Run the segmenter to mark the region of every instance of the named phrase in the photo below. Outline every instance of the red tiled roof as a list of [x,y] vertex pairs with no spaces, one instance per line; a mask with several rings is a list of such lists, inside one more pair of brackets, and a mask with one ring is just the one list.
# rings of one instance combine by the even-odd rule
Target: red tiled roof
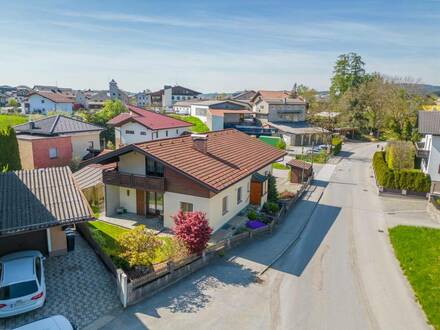
[[166,129],[173,128],[186,127],[193,126],[190,123],[151,111],[136,107],[132,105],[127,105],[129,112],[125,113],[122,113],[110,120],[107,124],[114,126],[120,126],[125,123],[129,121],[133,121],[137,122],[143,126],[153,130]]
[[70,97],[60,93],[46,92],[40,91],[42,92],[35,92],[30,94],[29,96],[34,95],[39,95],[52,101],[56,103],[73,103],[75,102],[75,98],[74,97]]
[[135,146],[179,171],[183,172],[187,175],[217,191],[222,190],[260,169],[283,157],[286,153],[235,129],[226,130],[207,133],[207,153],[200,152],[193,147],[193,142],[191,136],[159,140],[136,144]]
[[312,164],[304,161],[302,160],[292,159],[286,164],[290,166],[295,167],[302,169],[308,170],[312,168]]
[[252,114],[252,112],[248,110],[240,110],[222,109],[209,109],[209,112],[214,115],[220,116],[224,116],[225,113],[229,113],[244,114]]

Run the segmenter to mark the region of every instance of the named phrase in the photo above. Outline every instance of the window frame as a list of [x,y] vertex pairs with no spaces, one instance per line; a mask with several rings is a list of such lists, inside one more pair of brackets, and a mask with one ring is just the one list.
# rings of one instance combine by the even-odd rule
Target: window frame
[[192,203],[180,201],[180,210],[185,213],[189,212],[193,212],[194,210],[194,204]]
[[[58,157],[58,149],[55,147],[50,147],[48,152],[49,154],[49,158],[52,159],[57,159]],[[54,155],[50,152],[54,151],[55,153]]]
[[243,199],[242,196],[242,187],[238,187],[237,192],[237,204],[238,206],[241,202],[242,204]]
[[228,213],[229,212],[228,207],[228,196],[224,196],[222,199],[222,215],[224,215]]

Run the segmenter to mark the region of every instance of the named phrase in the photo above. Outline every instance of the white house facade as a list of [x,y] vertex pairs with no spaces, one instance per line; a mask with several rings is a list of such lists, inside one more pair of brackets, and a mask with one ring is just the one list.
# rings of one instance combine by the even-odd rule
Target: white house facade
[[30,95],[27,103],[23,103],[22,110],[23,113],[32,113],[47,114],[50,112],[63,112],[67,114],[71,114],[73,110],[73,105],[74,101],[72,99],[61,94],[57,94],[48,92],[38,92]]

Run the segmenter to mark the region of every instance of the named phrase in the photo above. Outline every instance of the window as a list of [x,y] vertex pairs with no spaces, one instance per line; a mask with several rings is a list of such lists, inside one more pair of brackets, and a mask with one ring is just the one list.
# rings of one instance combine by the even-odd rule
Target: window
[[146,135],[146,131],[142,131],[141,130],[140,135],[144,135],[145,136]]
[[36,281],[34,280],[30,280],[32,281],[21,282],[2,287],[0,289],[0,300],[5,300],[18,298],[29,295],[38,291],[38,286]]
[[224,198],[223,196],[222,205],[222,215],[225,215],[228,211],[228,198],[226,195]]
[[180,209],[184,212],[193,212],[193,204],[191,203],[184,202],[180,202]]
[[146,158],[146,175],[154,176],[158,176],[162,177],[164,173],[164,169],[163,164],[160,163],[151,158],[147,157]]
[[43,99],[42,98],[41,103],[45,103],[45,100]]
[[38,256],[35,260],[35,269],[37,277],[39,283],[41,284],[41,260]]
[[239,187],[237,191],[237,204],[240,204],[242,201],[242,187]]
[[179,132],[177,128],[176,130],[176,134],[179,134]]
[[168,130],[166,130],[165,133],[166,137],[168,137]]
[[89,149],[93,149],[94,145],[94,142],[93,141],[89,141],[88,143],[88,147]]
[[134,134],[134,130],[126,130],[125,133],[128,134]]
[[50,159],[54,159],[58,157],[58,153],[56,148],[50,148],[49,151],[49,157]]

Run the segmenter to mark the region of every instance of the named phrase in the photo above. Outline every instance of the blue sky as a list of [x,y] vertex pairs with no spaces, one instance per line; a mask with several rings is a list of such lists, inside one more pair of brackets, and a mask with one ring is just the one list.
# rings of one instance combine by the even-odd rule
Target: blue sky
[[0,0],[0,84],[56,84],[63,87],[104,89],[113,77],[121,88],[132,91],[161,88],[165,84],[178,84],[204,92],[250,89],[290,89],[294,82],[305,84],[320,90],[328,88],[333,65],[339,54],[353,51],[359,53],[366,63],[368,71],[377,71],[393,76],[408,76],[426,83],[440,84],[440,0],[388,1],[314,1],[244,1],[238,0],[206,1],[62,1]]

